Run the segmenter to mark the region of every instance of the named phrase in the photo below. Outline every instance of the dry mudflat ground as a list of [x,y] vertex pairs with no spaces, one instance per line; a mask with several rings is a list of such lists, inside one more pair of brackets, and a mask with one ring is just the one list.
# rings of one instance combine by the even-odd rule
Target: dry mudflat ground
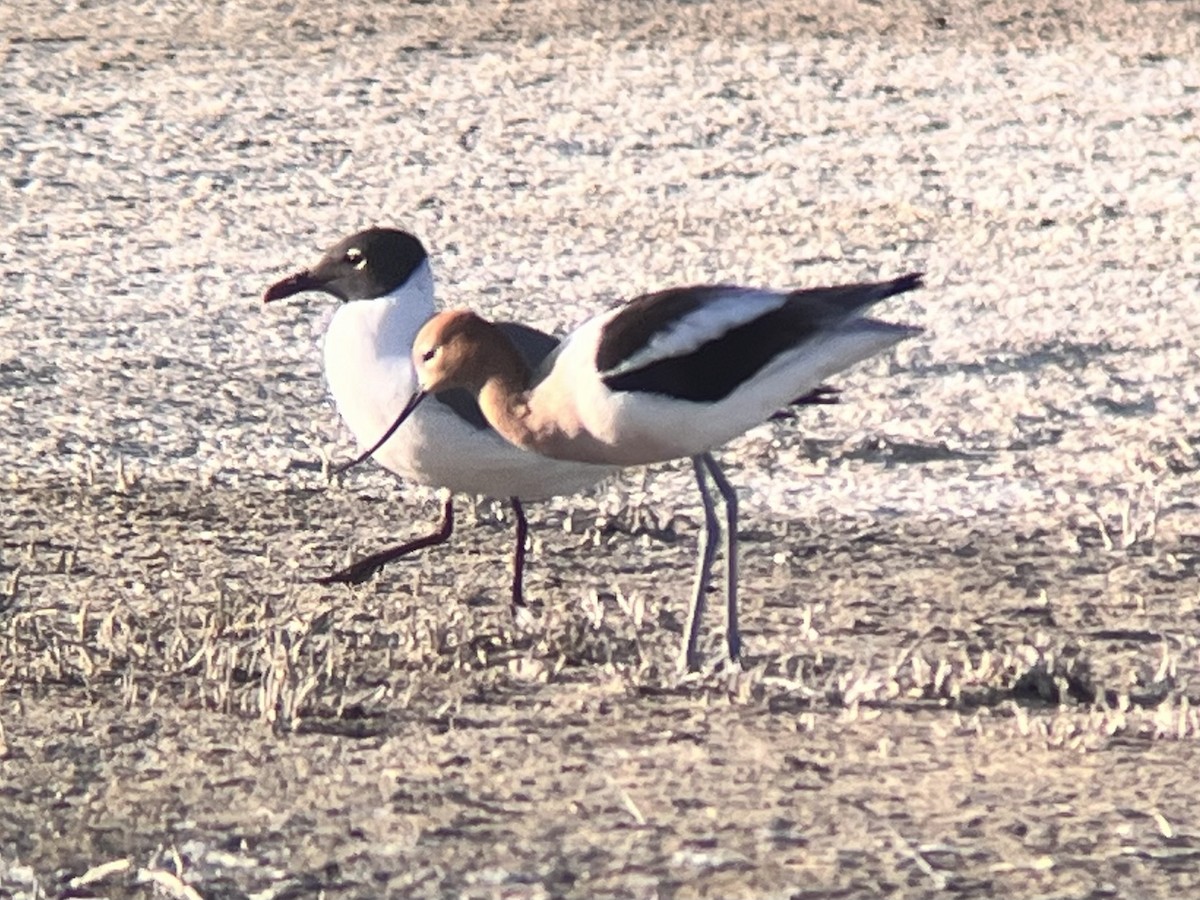
[[[86,2],[53,6],[7,0],[0,26],[0,897],[276,898],[291,897],[1185,897],[1200,891],[1200,475],[1200,14],[1189,2],[935,3],[581,3]],[[929,288],[891,303],[888,316],[925,326],[925,334],[839,380],[847,402],[753,431],[721,454],[742,495],[745,670],[676,678],[673,669],[700,517],[686,466],[632,473],[595,495],[536,506],[529,586],[535,616],[518,627],[505,609],[510,523],[487,501],[462,516],[454,541],[353,590],[311,583],[347,558],[428,529],[438,513],[434,494],[368,469],[329,485],[321,461],[350,454],[320,382],[319,339],[329,306],[317,297],[262,310],[260,290],[343,234],[376,221],[418,232],[432,251],[442,298],[557,329],[642,290],[704,279],[802,285],[926,270]],[[710,622],[705,649],[719,654],[719,622]]]

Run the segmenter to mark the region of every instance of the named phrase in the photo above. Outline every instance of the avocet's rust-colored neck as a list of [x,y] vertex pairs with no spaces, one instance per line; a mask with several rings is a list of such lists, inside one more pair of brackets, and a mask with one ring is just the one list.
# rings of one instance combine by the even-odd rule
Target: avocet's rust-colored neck
[[489,424],[509,442],[532,450],[533,437],[528,424],[530,369],[509,339],[498,327],[468,310],[453,310],[437,314],[424,326],[414,342],[414,361],[420,382],[427,391],[433,392],[458,387],[466,389],[476,395],[482,411]]
[[504,371],[493,369],[480,387],[477,397],[484,416],[495,430],[509,442],[525,449],[536,451],[538,443],[536,431],[532,426],[529,392],[524,388],[528,381],[528,371],[518,373],[511,370]]

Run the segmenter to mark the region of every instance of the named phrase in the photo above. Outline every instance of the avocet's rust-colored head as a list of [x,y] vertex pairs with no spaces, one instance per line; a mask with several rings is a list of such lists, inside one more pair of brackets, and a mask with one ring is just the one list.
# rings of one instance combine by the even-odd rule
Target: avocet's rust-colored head
[[434,316],[422,327],[414,341],[412,358],[421,390],[431,393],[458,387],[477,390],[488,377],[487,364],[492,343],[496,338],[494,327],[470,310],[460,309],[442,312]]

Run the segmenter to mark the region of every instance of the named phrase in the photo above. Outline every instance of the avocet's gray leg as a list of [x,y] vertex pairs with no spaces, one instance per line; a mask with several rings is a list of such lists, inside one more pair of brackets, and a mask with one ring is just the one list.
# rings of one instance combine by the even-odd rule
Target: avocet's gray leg
[[729,658],[733,662],[739,661],[741,654],[741,641],[738,623],[737,594],[737,515],[738,511],[736,491],[724,476],[722,471],[711,455],[706,453],[700,457],[713,480],[725,503],[726,514],[725,535],[726,571],[725,575],[726,613],[726,636]]
[[706,460],[712,461],[707,453],[692,459],[695,474],[704,510],[704,523],[701,536],[701,544],[691,601],[684,631],[684,638],[679,661],[679,669],[683,672],[697,671],[700,667],[698,647],[700,625],[705,605],[705,593],[708,585],[719,532],[719,525],[714,504],[705,483]]

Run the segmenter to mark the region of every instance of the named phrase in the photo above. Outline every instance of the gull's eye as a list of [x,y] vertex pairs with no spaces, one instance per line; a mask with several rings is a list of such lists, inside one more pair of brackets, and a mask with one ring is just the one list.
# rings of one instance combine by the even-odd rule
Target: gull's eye
[[366,258],[362,251],[356,247],[352,247],[345,252],[344,261],[358,269],[365,267],[366,263]]
[[423,353],[421,357],[422,362],[427,363],[431,362],[437,355],[439,348],[438,346],[434,346]]

